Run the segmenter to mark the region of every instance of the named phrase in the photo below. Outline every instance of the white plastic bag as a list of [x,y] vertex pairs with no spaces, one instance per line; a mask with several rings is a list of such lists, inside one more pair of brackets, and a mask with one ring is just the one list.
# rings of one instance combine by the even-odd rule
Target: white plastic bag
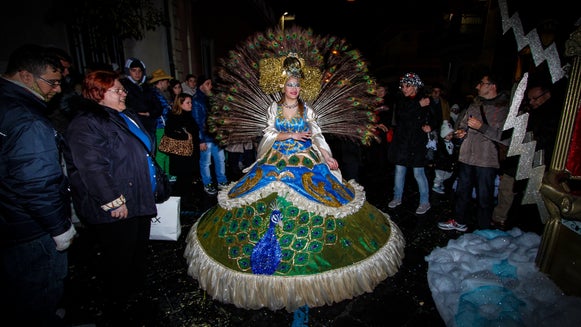
[[162,203],[156,204],[157,208],[157,215],[151,219],[151,223],[150,240],[164,240],[177,241],[181,233],[180,208],[180,202],[181,198],[176,196],[171,196],[169,199]]

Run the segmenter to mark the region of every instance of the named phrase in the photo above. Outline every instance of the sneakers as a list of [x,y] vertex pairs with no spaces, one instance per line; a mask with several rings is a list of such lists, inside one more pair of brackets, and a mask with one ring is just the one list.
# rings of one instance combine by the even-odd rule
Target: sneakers
[[206,184],[208,185],[204,185],[204,190],[207,194],[211,195],[215,195],[217,192],[217,191],[213,184]]
[[218,183],[218,190],[222,190],[226,188],[227,188],[228,184],[227,182],[223,183]]
[[432,192],[433,191],[439,194],[445,194],[444,188],[442,186],[438,186],[434,185],[432,188]]
[[392,209],[396,208],[397,206],[401,205],[402,202],[401,199],[394,199],[388,203],[388,207]]
[[416,212],[415,213],[419,215],[424,214],[431,208],[431,206],[429,202],[428,203],[420,204],[416,210]]
[[463,232],[467,230],[467,226],[466,225],[457,223],[454,219],[451,219],[445,222],[440,222],[438,223],[438,227],[443,230],[455,230]]

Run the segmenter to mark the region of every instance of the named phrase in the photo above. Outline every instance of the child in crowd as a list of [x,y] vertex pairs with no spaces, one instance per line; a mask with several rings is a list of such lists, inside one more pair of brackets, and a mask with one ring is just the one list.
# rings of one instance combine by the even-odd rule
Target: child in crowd
[[437,143],[437,149],[434,160],[435,168],[435,176],[432,189],[435,192],[441,194],[445,194],[445,187],[444,182],[450,178],[453,174],[458,161],[458,157],[459,145],[454,143],[453,138],[455,130],[448,120],[444,120],[440,129],[440,137],[443,139]]

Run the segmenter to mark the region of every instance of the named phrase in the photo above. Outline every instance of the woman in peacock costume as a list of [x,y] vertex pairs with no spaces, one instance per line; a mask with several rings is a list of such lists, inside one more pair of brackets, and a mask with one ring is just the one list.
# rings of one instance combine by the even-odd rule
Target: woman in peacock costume
[[243,177],[219,192],[217,205],[205,212],[189,231],[184,255],[188,263],[188,274],[198,280],[200,286],[215,299],[247,309],[285,309],[290,312],[304,306],[313,307],[335,303],[371,291],[381,282],[397,272],[402,261],[405,242],[399,229],[387,215],[367,202],[363,187],[354,181],[344,181],[323,132],[367,144],[373,139],[375,84],[359,52],[342,40],[332,37],[314,36],[310,30],[294,27],[286,31],[278,29],[256,34],[230,52],[229,58],[221,60],[209,124],[223,145],[262,138],[257,150],[257,162],[245,169]]

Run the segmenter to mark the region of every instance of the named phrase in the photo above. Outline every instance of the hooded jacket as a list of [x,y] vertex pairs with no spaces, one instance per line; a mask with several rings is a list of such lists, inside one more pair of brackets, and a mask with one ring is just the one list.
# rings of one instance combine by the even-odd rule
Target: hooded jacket
[[59,147],[60,136],[55,130],[46,116],[47,105],[30,91],[4,78],[0,78],[0,246],[7,246],[33,240],[48,234],[53,237],[63,234],[71,228],[68,183],[61,166]]
[[[480,97],[475,98],[474,102],[468,107],[466,113],[458,124],[458,128],[466,130],[467,133],[461,145],[459,155],[459,161],[466,164],[480,167],[499,168],[498,152],[496,148],[495,142],[501,142],[502,131],[509,109],[509,96],[505,93],[501,93],[493,99],[484,99]],[[468,127],[467,119],[471,116],[483,121],[480,109],[482,105],[488,124],[483,123],[480,129],[476,130]]]
[[[125,63],[124,68],[124,72],[125,76],[127,76],[130,81],[138,85],[142,84],[146,81],[147,75],[146,67],[144,62],[139,59],[135,58],[129,58]],[[143,74],[141,80],[137,81],[131,79],[129,73],[130,69],[132,65],[138,65],[141,67]]]
[[[128,109],[136,113],[149,113],[149,115],[139,115],[138,117],[148,131],[153,134],[155,133],[157,126],[157,120],[162,114],[163,108],[158,102],[152,86],[145,82],[146,78],[146,74],[145,64],[140,60],[136,58],[131,58],[126,61],[124,69],[125,76],[119,80],[127,91],[126,104]],[[140,81],[133,80],[129,74],[130,67],[134,63],[142,67],[143,75]]]

